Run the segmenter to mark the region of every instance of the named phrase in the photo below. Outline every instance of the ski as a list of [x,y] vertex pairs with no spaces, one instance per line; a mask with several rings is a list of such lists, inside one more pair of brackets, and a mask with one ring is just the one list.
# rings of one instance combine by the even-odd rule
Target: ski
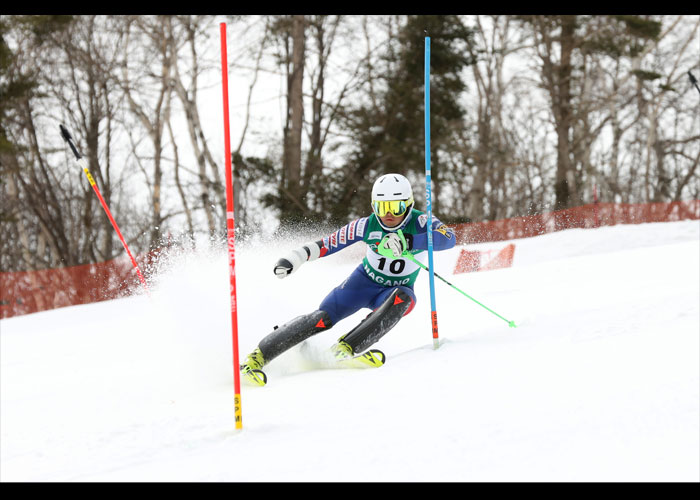
[[337,360],[338,366],[346,368],[377,368],[384,365],[386,358],[385,354],[381,350],[371,349],[364,353],[353,357],[344,358]]
[[[385,354],[379,350],[373,349],[356,356],[339,359],[334,360],[334,366],[338,368],[362,369],[371,368],[377,368],[384,365],[386,358]],[[267,385],[267,376],[262,370],[256,369],[244,369],[241,370],[242,378],[248,385],[261,387]]]

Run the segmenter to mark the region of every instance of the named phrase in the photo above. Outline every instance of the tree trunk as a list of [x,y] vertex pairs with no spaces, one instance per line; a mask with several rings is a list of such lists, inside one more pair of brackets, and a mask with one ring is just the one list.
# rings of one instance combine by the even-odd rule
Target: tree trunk
[[292,20],[292,46],[291,71],[288,77],[288,122],[285,132],[283,166],[283,186],[284,200],[282,208],[282,218],[295,218],[292,214],[296,211],[305,211],[305,205],[301,188],[301,144],[303,121],[303,85],[305,41],[305,16],[295,15]]
[[554,73],[555,80],[551,88],[552,96],[553,113],[555,118],[557,139],[557,164],[555,186],[555,210],[568,208],[574,205],[578,199],[578,187],[576,183],[574,168],[571,159],[571,144],[570,133],[572,126],[571,93],[571,76],[572,72],[571,59],[574,48],[574,34],[576,22],[576,16],[561,16],[560,62]]

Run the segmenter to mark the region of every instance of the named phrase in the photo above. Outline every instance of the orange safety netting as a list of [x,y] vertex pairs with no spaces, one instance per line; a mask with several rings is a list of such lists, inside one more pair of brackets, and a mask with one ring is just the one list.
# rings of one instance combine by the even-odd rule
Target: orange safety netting
[[[92,303],[126,296],[132,291],[138,291],[142,285],[129,258],[117,258],[104,262],[44,270],[0,273],[0,319],[67,306]],[[143,260],[152,261],[155,257],[155,253],[145,255],[144,259],[137,259],[139,267],[143,271]]]
[[[46,270],[0,273],[0,319],[61,307],[108,300],[128,295],[130,290],[138,290],[141,286],[134,268],[128,258],[118,258],[106,262]],[[622,224],[633,224],[651,222],[665,222],[700,219],[700,199],[687,202],[636,204],[618,204],[606,203],[592,204],[551,213],[493,221],[455,225],[458,244],[465,244],[498,241],[529,237],[569,228],[589,228]],[[509,266],[512,261],[514,246],[509,245],[500,252],[496,258],[482,266],[475,253],[460,254],[455,272],[464,272]],[[142,262],[151,263],[157,259],[157,251],[136,259],[142,272],[145,268]]]
[[549,213],[500,220],[461,224],[454,226],[458,244],[465,244],[508,240],[535,236],[564,229],[579,228],[590,228],[623,224],[632,224],[700,219],[700,199],[686,202],[631,204],[596,203]]

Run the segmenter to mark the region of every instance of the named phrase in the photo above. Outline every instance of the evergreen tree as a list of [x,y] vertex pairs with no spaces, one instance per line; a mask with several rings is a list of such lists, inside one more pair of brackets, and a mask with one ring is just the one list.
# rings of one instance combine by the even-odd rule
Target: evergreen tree
[[[8,137],[8,124],[21,122],[19,109],[32,98],[36,97],[38,84],[37,79],[38,69],[30,70],[23,68],[15,54],[6,41],[9,34],[23,32],[30,36],[34,44],[40,46],[50,34],[64,30],[72,20],[72,16],[44,15],[40,16],[0,16],[0,193],[5,193],[7,179],[11,172],[16,172],[18,167],[14,156],[21,146],[11,142]],[[10,214],[16,210],[7,203],[2,203],[0,207],[0,222],[14,222],[15,216]]]
[[384,173],[395,172],[403,174],[413,180],[416,188],[422,184],[418,180],[423,178],[425,165],[424,116],[424,58],[425,36],[431,37],[431,102],[431,164],[434,187],[434,213],[438,215],[438,204],[441,166],[437,152],[448,140],[450,127],[461,126],[464,111],[459,103],[459,96],[466,88],[459,75],[463,68],[471,63],[463,44],[471,43],[471,32],[457,15],[442,16],[409,16],[398,37],[398,49],[395,54],[389,51],[385,54],[391,73],[382,75],[385,90],[379,94],[380,106],[363,105],[349,111],[346,125],[354,139],[355,147],[345,168],[336,174],[335,183],[337,190],[334,217],[340,220],[367,212],[372,180]]
[[14,64],[15,56],[6,41],[7,34],[16,29],[28,31],[33,35],[36,44],[41,44],[46,36],[53,32],[63,30],[72,20],[72,16],[43,15],[45,16],[0,16],[0,153],[11,152],[15,147],[9,142],[5,128],[7,121],[13,110],[21,101],[31,97],[37,84],[35,74],[20,71]]

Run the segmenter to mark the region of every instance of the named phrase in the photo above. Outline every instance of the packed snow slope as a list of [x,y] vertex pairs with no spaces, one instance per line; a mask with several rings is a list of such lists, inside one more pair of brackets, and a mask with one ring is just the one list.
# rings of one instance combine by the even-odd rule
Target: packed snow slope
[[[512,269],[452,275],[459,248],[435,254],[436,271],[480,302],[517,324],[516,329],[436,279],[436,297],[441,347],[433,350],[427,272],[417,281],[418,306],[375,346],[387,353],[387,365],[376,370],[314,369],[314,360],[366,315],[362,311],[272,361],[268,368],[269,384],[262,388],[242,387],[243,431],[235,431],[231,323],[226,249],[173,254],[154,279],[152,295],[59,309],[1,321],[0,481],[269,481],[370,481],[699,481],[700,295],[700,222],[688,221],[565,231],[517,241]],[[241,359],[275,326],[316,308],[326,293],[344,279],[359,261],[363,244],[308,264],[283,281],[271,273],[275,260],[301,241],[260,241],[237,248],[238,325]],[[508,242],[470,245],[472,249],[499,249]]]

